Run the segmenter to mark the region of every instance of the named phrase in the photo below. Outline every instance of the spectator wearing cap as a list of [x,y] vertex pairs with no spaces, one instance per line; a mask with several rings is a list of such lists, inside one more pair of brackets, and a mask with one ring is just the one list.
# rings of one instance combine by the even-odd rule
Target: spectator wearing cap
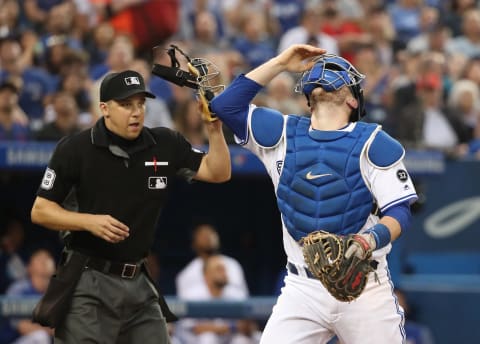
[[17,120],[18,117],[22,115],[18,105],[18,89],[12,82],[4,81],[0,86],[0,140],[27,141],[30,135],[28,126]]

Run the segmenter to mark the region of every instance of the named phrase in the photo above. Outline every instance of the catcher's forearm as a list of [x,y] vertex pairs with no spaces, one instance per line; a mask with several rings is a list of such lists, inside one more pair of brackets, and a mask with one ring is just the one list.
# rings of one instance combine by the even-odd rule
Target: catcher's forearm
[[[378,249],[397,239],[401,233],[401,227],[399,223],[395,218],[388,216],[383,216],[378,224],[385,226],[382,228],[381,226],[376,230],[371,231],[375,234],[375,238],[377,243],[377,249]],[[387,235],[383,232],[385,227],[388,231],[388,242],[386,237]],[[373,228],[376,226],[372,227]]]
[[400,236],[401,232],[401,227],[399,223],[395,218],[388,216],[384,216],[380,219],[380,223],[384,224],[390,231],[391,237],[391,241],[395,240]]
[[280,63],[279,58],[272,58],[266,62],[245,75],[248,78],[254,81],[263,86],[267,84],[276,76],[287,69],[285,69],[285,64]]
[[250,79],[245,77],[245,75],[239,75],[226,89],[212,100],[210,104],[212,110],[234,133],[237,137],[243,140],[246,139],[247,127],[247,118],[249,110],[249,105],[257,94],[262,88],[262,86],[256,82]]
[[262,85],[265,85],[269,82],[276,76],[282,72],[286,71],[293,72],[303,72],[313,67],[314,62],[311,58],[324,54],[326,50],[315,46],[304,44],[294,44],[275,57],[269,60],[247,74],[246,76]]
[[410,227],[411,217],[410,207],[408,201],[406,201],[390,208],[385,212],[383,217],[380,219],[379,223],[366,231],[372,233],[376,244],[376,249],[382,248],[395,240],[400,236],[402,231]]

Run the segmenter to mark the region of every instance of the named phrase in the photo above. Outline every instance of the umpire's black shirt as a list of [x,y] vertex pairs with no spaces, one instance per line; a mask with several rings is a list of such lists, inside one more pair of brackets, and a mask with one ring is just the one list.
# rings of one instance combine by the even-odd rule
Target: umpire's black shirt
[[133,141],[124,140],[110,132],[101,117],[94,127],[63,139],[59,142],[54,152],[37,193],[41,197],[62,204],[72,189],[75,191],[79,212],[84,213],[110,215],[127,225],[130,229],[129,236],[125,240],[115,244],[110,243],[86,231],[72,231],[71,248],[90,255],[120,262],[137,261],[145,257],[153,242],[155,227],[161,208],[165,201],[169,185],[176,174],[180,173],[189,178],[198,170],[204,153],[194,150],[189,143],[178,133],[166,128],[144,128],[138,138]]

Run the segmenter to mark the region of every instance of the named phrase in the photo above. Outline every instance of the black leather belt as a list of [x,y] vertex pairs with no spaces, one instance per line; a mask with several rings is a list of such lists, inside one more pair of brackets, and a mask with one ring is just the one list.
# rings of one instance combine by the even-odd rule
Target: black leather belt
[[[291,262],[287,262],[287,267],[288,271],[299,276],[307,277],[312,279],[316,279],[308,269],[303,267],[298,267],[292,263]],[[302,275],[299,271],[299,269],[302,269],[304,273]]]
[[90,257],[87,261],[85,268],[90,268],[101,272],[110,274],[118,276],[122,278],[128,279],[132,279],[139,275],[142,269],[143,261],[135,263],[131,263],[129,262],[125,263],[121,263],[102,259],[94,257]]

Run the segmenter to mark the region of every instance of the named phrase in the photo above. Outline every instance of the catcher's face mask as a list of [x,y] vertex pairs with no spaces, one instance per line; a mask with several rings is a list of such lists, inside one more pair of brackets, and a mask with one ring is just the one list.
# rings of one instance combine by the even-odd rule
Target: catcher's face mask
[[[224,88],[224,84],[219,84],[220,73],[218,67],[208,60],[203,58],[191,58],[175,45],[171,45],[168,51],[171,61],[171,67],[155,64],[152,69],[152,73],[181,87],[185,86],[196,90],[202,107],[202,115],[205,121],[212,122],[218,119],[210,108],[210,102],[214,97],[216,92],[221,92]],[[177,50],[188,62],[188,71],[180,69],[180,64],[177,59],[175,53]]]
[[[201,88],[204,91],[210,91],[213,93],[223,90],[224,86],[225,85],[219,84],[219,77],[220,73],[218,67],[210,61],[204,58],[191,58],[175,45],[171,45],[167,52],[171,60],[171,66],[165,66],[158,64],[153,65],[152,73],[179,86],[183,86],[195,89]],[[178,52],[186,58],[190,70],[187,71],[180,69],[180,64],[176,57],[176,52]]]
[[214,94],[223,90],[225,86],[222,84],[220,84],[220,73],[218,67],[213,63],[207,59],[203,58],[193,58],[190,60],[190,64],[193,68],[189,67],[189,71],[196,76],[196,81],[200,88],[207,92],[211,92]]
[[329,92],[336,91],[344,86],[348,86],[359,105],[352,113],[350,120],[354,121],[358,120],[365,115],[364,108],[363,91],[360,85],[365,76],[359,72],[350,62],[339,56],[332,54],[325,54],[315,58],[315,65],[309,70],[304,72],[300,78],[295,88],[296,92],[305,94],[308,102],[313,89],[320,87]]

